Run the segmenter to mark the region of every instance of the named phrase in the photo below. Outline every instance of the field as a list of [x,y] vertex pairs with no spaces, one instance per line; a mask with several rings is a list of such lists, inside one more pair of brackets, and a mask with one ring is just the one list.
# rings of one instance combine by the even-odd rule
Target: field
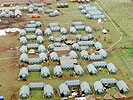
[[[120,26],[118,29],[122,28],[124,31],[122,35],[122,40],[115,45],[111,48],[110,47],[119,40],[121,36],[108,18],[106,19],[108,20],[103,20],[104,24],[99,24],[98,25],[97,20],[90,20],[85,18],[85,15],[82,15],[78,7],[81,4],[75,3],[69,3],[69,8],[60,8],[61,13],[59,16],[52,18],[48,17],[48,15],[44,14],[38,14],[42,16],[41,17],[40,19],[34,19],[40,21],[43,23],[43,27],[41,27],[42,31],[46,29],[48,23],[53,22],[58,22],[62,27],[66,27],[68,29],[71,25],[73,21],[83,21],[86,26],[88,25],[92,27],[95,27],[95,29],[100,29],[92,34],[95,36],[94,42],[95,41],[97,40],[103,44],[104,48],[108,52],[109,56],[105,61],[108,63],[111,62],[115,64],[118,70],[118,74],[116,75],[111,75],[107,73],[107,70],[99,71],[98,75],[96,76],[89,76],[87,72],[86,71],[86,67],[89,63],[87,61],[79,60],[79,64],[82,66],[85,71],[85,75],[86,76],[77,78],[78,77],[70,77],[70,73],[72,73],[72,71],[66,72],[68,71],[64,71],[64,76],[61,78],[54,78],[52,73],[54,68],[57,63],[49,62],[51,63],[43,63],[43,65],[48,66],[50,70],[52,78],[53,79],[44,79],[40,78],[40,74],[39,72],[35,73],[29,73],[29,77],[27,81],[19,81],[17,77],[20,69],[19,66],[19,50],[15,47],[20,47],[19,40],[19,35],[17,34],[7,34],[7,36],[1,37],[0,38],[0,95],[4,96],[5,100],[18,100],[18,96],[20,88],[24,85],[28,85],[31,82],[44,82],[45,84],[49,84],[53,86],[55,91],[55,98],[51,99],[52,100],[59,100],[60,98],[56,90],[57,90],[59,84],[65,82],[65,80],[78,79],[82,81],[87,81],[90,85],[92,91],[93,93],[93,91],[92,87],[94,82],[99,80],[102,78],[115,78],[118,80],[124,80],[130,89],[130,93],[125,95],[127,98],[131,96],[133,100],[133,46],[132,48],[133,42],[133,33],[132,35],[133,29],[132,27],[133,23],[133,2],[129,0],[97,0],[97,3],[101,5],[104,9]],[[23,28],[30,20],[34,20],[26,13],[23,13],[23,17],[21,19],[17,19],[17,23],[11,23],[15,19],[8,20],[7,24],[5,25],[0,24],[2,28],[2,26],[14,27]],[[32,91],[30,100],[46,100],[42,98],[43,96],[43,91]],[[118,91],[116,88],[112,88],[109,92],[112,96],[114,94]],[[72,35],[68,34],[67,36],[70,41],[72,39],[75,40],[76,35]],[[106,35],[101,33],[103,32],[102,31],[103,27],[110,30]],[[51,6],[47,6],[43,9],[46,9],[51,8],[56,9],[56,4],[52,4]],[[45,43],[44,42],[46,48],[50,42],[49,42],[47,37],[45,36],[44,35]],[[54,33],[53,36],[57,37],[61,37],[62,36],[58,33]],[[88,35],[83,31],[79,31],[78,34],[84,35]],[[90,3],[95,6],[99,7],[93,2]],[[107,40],[105,42],[104,39],[106,36]],[[103,95],[99,96],[103,98]],[[6,19],[3,20],[6,22]]]

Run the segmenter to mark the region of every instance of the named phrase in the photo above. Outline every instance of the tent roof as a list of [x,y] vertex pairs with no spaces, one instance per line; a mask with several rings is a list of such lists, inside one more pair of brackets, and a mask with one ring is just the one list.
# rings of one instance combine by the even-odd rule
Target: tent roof
[[66,82],[65,80],[65,84],[68,86],[73,85],[80,85],[81,83],[81,81],[79,80],[68,80]]
[[86,100],[95,100],[95,98],[91,95],[87,96],[86,95]]
[[103,98],[107,100],[112,100],[112,95],[111,97],[109,93],[105,94],[105,96]]

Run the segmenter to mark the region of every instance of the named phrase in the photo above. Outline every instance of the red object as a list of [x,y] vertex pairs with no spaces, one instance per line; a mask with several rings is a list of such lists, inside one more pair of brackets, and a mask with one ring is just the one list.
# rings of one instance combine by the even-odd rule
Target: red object
[[37,18],[40,18],[40,16],[37,16]]
[[43,2],[38,2],[41,3]]
[[48,2],[44,1],[45,4]]
[[32,18],[35,18],[35,16],[32,16]]

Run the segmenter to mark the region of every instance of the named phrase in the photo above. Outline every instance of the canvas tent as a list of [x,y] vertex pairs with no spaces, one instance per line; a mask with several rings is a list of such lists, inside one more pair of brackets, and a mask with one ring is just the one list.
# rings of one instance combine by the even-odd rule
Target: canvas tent
[[51,42],[55,42],[55,37],[53,36],[51,36],[47,39]]
[[46,78],[50,77],[50,72],[48,68],[46,67],[42,67],[41,72],[41,76],[42,78]]
[[107,58],[108,55],[104,49],[100,49],[98,52],[103,58]]
[[91,63],[97,68],[106,68],[107,67],[107,63],[104,61],[99,61]]
[[26,36],[27,33],[26,32],[23,28],[22,31],[21,29],[19,33],[20,37]]
[[38,36],[34,35],[26,35],[26,39],[29,40],[36,40],[37,38],[36,37]]
[[117,80],[114,78],[103,78],[99,81],[104,85],[102,86],[108,87],[112,87],[116,86]]
[[58,92],[61,97],[67,97],[71,94],[70,93],[68,86],[64,83],[60,84],[58,88]]
[[20,47],[20,54],[27,53],[27,46],[24,46],[24,45]]
[[52,52],[51,54],[50,52],[50,60],[53,61],[59,61],[59,58],[56,52]]
[[48,36],[52,35],[52,30],[51,32],[50,28],[46,28],[46,30],[44,32],[45,35]]
[[60,27],[50,27],[51,31],[54,32],[60,32]]
[[27,43],[27,39],[24,37],[20,37],[20,44],[22,45],[26,45]]
[[69,54],[70,58],[73,59],[78,59],[78,56],[75,51],[70,51]]
[[53,87],[50,85],[45,85],[44,90],[43,97],[49,99],[53,98],[55,96],[54,93]]
[[30,49],[38,49],[38,46],[40,45],[36,44],[27,44],[27,48]]
[[80,46],[76,43],[75,42],[72,46],[72,49],[76,51],[80,51]]
[[84,60],[88,60],[88,58],[89,56],[87,51],[86,50],[82,50],[80,53],[80,58]]
[[86,33],[87,33],[91,34],[93,31],[91,27],[89,26],[88,25],[85,29]]
[[107,69],[110,74],[117,74],[117,70],[114,64],[110,63],[107,65]]
[[48,47],[48,50],[53,50],[54,48],[54,44],[50,44]]
[[43,8],[39,7],[38,9],[38,13],[42,13],[43,12]]
[[43,90],[45,86],[45,84],[40,82],[39,84],[39,82],[37,83],[33,82],[35,83],[29,83],[28,86],[30,89],[31,90]]
[[27,33],[31,33],[36,31],[36,28],[25,28],[25,30]]
[[52,27],[60,27],[59,23],[49,23],[47,27],[49,28]]
[[88,60],[91,61],[99,61],[103,60],[103,57],[100,55],[89,55]]
[[39,21],[35,21],[37,22],[35,23],[37,27],[41,27],[42,25],[43,24]]
[[73,70],[75,66],[74,64],[62,64],[59,66],[63,69],[61,70]]
[[48,61],[48,59],[46,53],[43,52],[39,54],[39,58],[43,61]]
[[105,19],[106,17],[106,16],[102,14],[103,15],[94,15],[90,17],[95,20],[101,19]]
[[37,36],[37,43],[40,44],[44,43],[44,38],[41,36]]
[[84,30],[85,28],[85,26],[83,25],[79,25],[81,26],[74,26],[76,30]]
[[92,41],[78,41],[78,45],[81,46],[93,46],[94,44],[94,42]]
[[76,65],[74,68],[74,70],[77,76],[83,76],[84,75],[84,71],[80,65]]
[[26,99],[28,99],[30,96],[30,91],[28,86],[25,85],[21,87],[19,94],[19,98],[23,100]]
[[60,32],[62,35],[66,35],[67,33],[67,32],[66,28],[62,27],[61,26]]
[[64,34],[61,38],[61,40],[64,41],[62,42],[67,41],[67,36],[64,36]]
[[32,65],[35,64],[41,64],[42,62],[43,61],[39,58],[29,58],[28,60],[28,64]]
[[79,88],[81,83],[81,81],[79,80],[69,80],[65,81],[65,84],[70,88]]
[[42,31],[38,28],[37,30],[36,28],[35,35],[40,36],[41,35],[42,37]]
[[36,24],[28,24],[24,27],[27,28],[36,28]]
[[28,78],[29,74],[28,73],[28,69],[25,67],[24,67],[20,69],[19,76],[20,79],[25,80]]
[[74,22],[73,21],[72,26],[79,26],[83,25],[83,22]]
[[55,66],[54,68],[54,72],[53,73],[55,77],[61,77],[63,74],[63,72],[60,66]]
[[74,27],[70,27],[70,34],[76,34],[77,32],[76,28]]
[[87,69],[88,74],[91,75],[96,75],[98,72],[96,68],[95,68],[93,64],[89,64],[86,69]]
[[47,14],[53,13],[54,11],[54,9],[46,9],[45,12]]
[[42,66],[40,65],[28,65],[27,69],[28,69],[29,72],[40,72],[42,68]]
[[44,52],[45,54],[47,51],[44,45],[39,45],[38,48],[38,52],[40,53]]
[[123,80],[119,80],[116,84],[118,89],[120,92],[120,93],[125,94],[130,92],[129,88],[128,87],[124,81]]
[[101,43],[99,42],[95,42],[94,46],[96,50],[104,49],[103,48],[103,47]]
[[28,55],[25,53],[24,53],[20,55],[20,62],[27,63],[28,61]]
[[86,82],[82,82],[80,85],[80,93],[83,94],[88,95],[92,92],[91,91],[89,84]]
[[104,93],[104,88],[101,82],[100,81],[96,81],[93,85],[94,90],[95,94],[100,95]]

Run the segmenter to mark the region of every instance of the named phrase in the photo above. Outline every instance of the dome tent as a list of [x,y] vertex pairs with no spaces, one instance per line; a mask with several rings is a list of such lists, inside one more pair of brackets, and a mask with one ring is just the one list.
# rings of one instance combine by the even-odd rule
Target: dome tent
[[50,77],[50,72],[48,68],[46,67],[42,67],[41,72],[41,76],[42,78],[46,78]]
[[55,38],[52,36],[51,36],[47,39],[51,42],[55,42]]
[[26,67],[24,67],[20,69],[19,76],[20,79],[25,80],[29,77],[28,70]]
[[30,98],[30,90],[28,86],[25,85],[21,87],[19,94],[19,98],[23,100],[26,99]]
[[38,52],[40,53],[44,52],[45,54],[47,51],[44,45],[39,45],[38,48]]
[[24,53],[20,55],[20,62],[27,63],[28,61],[28,55],[25,53]]
[[77,32],[76,28],[74,27],[70,27],[70,34],[76,34]]
[[26,32],[23,28],[21,31],[20,29],[19,36],[21,37],[26,36],[27,33]]
[[61,26],[60,32],[62,35],[66,35],[67,33],[67,32],[66,28],[62,27]]
[[43,52],[39,54],[39,58],[43,61],[48,61],[47,55]]
[[70,51],[69,55],[71,59],[78,59],[78,56],[75,51]]
[[55,66],[54,69],[53,73],[55,77],[61,77],[63,74],[63,72],[60,66]]
[[27,53],[27,46],[24,46],[24,45],[20,47],[20,54]]
[[80,94],[83,94],[88,95],[92,92],[91,91],[89,84],[86,82],[82,82],[80,85]]
[[50,28],[47,28],[44,32],[45,35],[48,36],[52,35],[52,30],[51,32]]
[[88,64],[88,65],[86,69],[89,75],[96,75],[98,72],[96,68],[95,68],[93,64]]
[[41,36],[37,36],[37,43],[40,44],[44,43],[44,38]]

